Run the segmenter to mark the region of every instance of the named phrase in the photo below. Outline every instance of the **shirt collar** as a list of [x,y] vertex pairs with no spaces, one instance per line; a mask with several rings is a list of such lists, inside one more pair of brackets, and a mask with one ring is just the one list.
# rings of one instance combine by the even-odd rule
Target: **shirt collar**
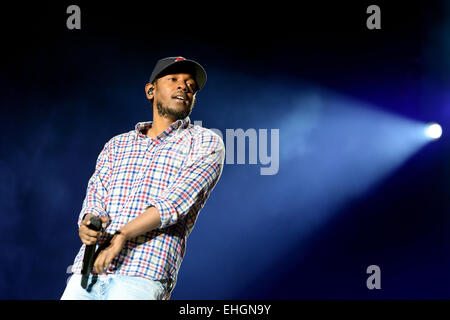
[[[179,133],[182,130],[188,127],[191,121],[190,120],[189,116],[185,117],[187,118],[181,119],[180,119],[172,123],[167,129],[157,136],[155,140],[162,140],[168,136],[172,133],[175,132],[175,134]],[[144,122],[139,122],[135,125],[136,139],[139,137],[143,137],[143,138],[147,137],[145,133],[148,129],[152,127],[153,121],[148,121]]]

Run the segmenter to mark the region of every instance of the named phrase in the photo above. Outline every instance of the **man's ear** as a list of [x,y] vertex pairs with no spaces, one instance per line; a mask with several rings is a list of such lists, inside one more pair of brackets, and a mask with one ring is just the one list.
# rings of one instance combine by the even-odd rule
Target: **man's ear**
[[153,100],[154,96],[154,85],[149,83],[148,82],[145,86],[145,91],[147,98],[147,99],[152,100]]

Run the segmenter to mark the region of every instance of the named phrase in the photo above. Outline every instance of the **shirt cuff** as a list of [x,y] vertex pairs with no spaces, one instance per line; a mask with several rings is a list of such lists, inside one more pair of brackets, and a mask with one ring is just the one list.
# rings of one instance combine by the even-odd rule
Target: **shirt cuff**
[[106,217],[108,220],[109,221],[105,224],[108,225],[110,221],[110,219],[108,215],[104,210],[103,208],[97,207],[89,207],[91,208],[86,208],[80,215],[78,223],[78,226],[81,226],[81,223],[84,218],[87,214],[91,214],[98,217]]
[[162,199],[156,199],[150,201],[148,207],[156,207],[160,215],[160,218],[161,224],[159,228],[164,228],[176,223],[178,220],[178,213],[170,202],[170,201]]

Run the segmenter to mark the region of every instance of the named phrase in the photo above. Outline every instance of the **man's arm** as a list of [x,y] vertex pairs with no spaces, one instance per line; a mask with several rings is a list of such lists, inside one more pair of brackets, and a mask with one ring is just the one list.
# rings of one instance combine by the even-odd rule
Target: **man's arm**
[[175,224],[181,219],[185,217],[194,205],[198,206],[201,209],[209,195],[217,183],[222,173],[225,154],[225,150],[222,139],[216,135],[206,135],[201,137],[195,149],[197,151],[186,162],[185,166],[181,169],[177,177],[162,195],[154,199],[149,199],[148,203],[148,207],[156,207],[160,217],[160,228],[164,228]]
[[145,210],[145,212],[129,222],[116,233],[111,240],[110,245],[99,253],[94,264],[93,269],[97,274],[102,274],[116,256],[118,255],[126,241],[137,237],[159,227],[160,225],[160,215],[156,207],[150,207]]
[[126,240],[134,239],[135,238],[152,230],[159,228],[161,224],[160,215],[156,207],[149,207],[139,216],[132,220],[119,230],[119,233],[123,234]]
[[109,143],[107,143],[99,155],[97,159],[96,165],[94,173],[89,180],[86,192],[86,196],[83,203],[78,222],[79,226],[80,226],[83,219],[87,214],[92,214],[98,216],[107,216],[105,201],[108,194],[111,170],[111,164],[109,148]]
[[87,227],[91,216],[94,215],[100,217],[103,223],[107,223],[109,221],[109,217],[106,211],[106,206],[105,201],[108,193],[111,170],[111,163],[109,151],[109,143],[107,143],[99,155],[97,159],[96,165],[94,173],[89,180],[85,197],[78,221],[80,239],[84,244],[89,245],[95,243],[100,233],[92,230]]

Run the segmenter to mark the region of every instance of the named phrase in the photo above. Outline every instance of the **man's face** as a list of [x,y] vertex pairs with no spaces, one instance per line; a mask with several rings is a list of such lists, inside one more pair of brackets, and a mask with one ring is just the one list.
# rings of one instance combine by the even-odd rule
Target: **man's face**
[[160,116],[165,117],[176,118],[174,120],[183,119],[191,113],[195,100],[195,93],[197,89],[196,83],[191,74],[185,73],[168,74],[160,78],[154,83],[153,92],[154,90],[153,98]]

